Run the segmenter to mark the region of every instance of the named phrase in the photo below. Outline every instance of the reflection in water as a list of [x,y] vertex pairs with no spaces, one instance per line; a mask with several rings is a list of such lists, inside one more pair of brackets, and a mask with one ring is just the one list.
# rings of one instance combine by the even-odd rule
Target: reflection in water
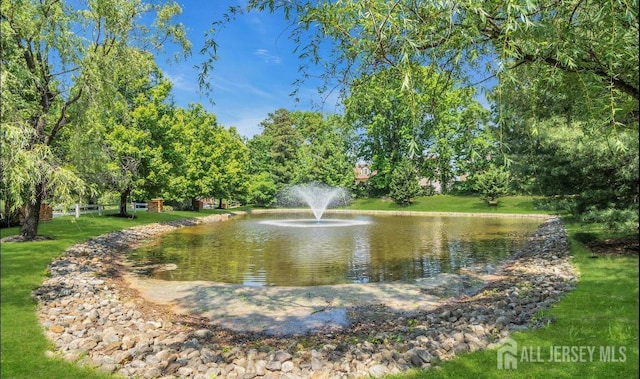
[[366,216],[344,215],[331,218],[337,220],[354,221],[351,226],[302,228],[281,226],[263,221],[280,217],[285,221],[305,216],[285,214],[279,216],[271,214],[241,217],[228,221],[185,228],[162,236],[130,254],[130,259],[137,265],[175,263],[178,269],[152,272],[153,277],[166,280],[201,280],[243,284],[253,286],[275,285],[282,286],[308,286],[332,284],[405,281],[434,276],[443,272],[454,273],[465,267],[492,264],[509,257],[538,226],[540,220],[523,218],[490,218],[423,216]]

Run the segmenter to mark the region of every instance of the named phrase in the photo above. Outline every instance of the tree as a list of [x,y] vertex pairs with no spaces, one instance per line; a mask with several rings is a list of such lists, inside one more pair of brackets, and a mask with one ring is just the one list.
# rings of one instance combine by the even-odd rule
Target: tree
[[184,159],[179,165],[180,175],[177,175],[178,191],[184,199],[189,199],[193,205],[198,197],[213,197],[213,191],[219,178],[217,177],[218,171],[214,157],[216,146],[214,141],[221,128],[214,115],[205,111],[201,105],[191,105],[186,109],[178,109],[175,113],[174,122],[181,132],[181,137]]
[[179,150],[181,159],[173,161],[176,167],[172,186],[176,198],[190,199],[193,204],[198,197],[232,198],[245,196],[249,162],[248,149],[235,129],[231,128],[227,129],[218,123],[214,114],[206,112],[200,104],[192,105],[187,109],[177,109],[174,115],[174,150]]
[[[128,217],[126,206],[132,196],[137,199],[146,199],[170,193],[169,186],[173,161],[177,159],[173,143],[172,122],[173,107],[168,102],[171,84],[162,74],[149,54],[131,48],[129,55],[141,54],[137,66],[120,75],[115,75],[112,80],[117,83],[118,91],[113,97],[109,111],[105,112],[103,108],[88,104],[73,117],[73,123],[82,124],[67,131],[70,135],[67,154],[71,157],[79,174],[102,191],[117,191],[120,195],[119,215]],[[77,104],[84,105],[82,100]],[[85,147],[92,146],[91,150]]]
[[231,200],[246,197],[247,189],[248,172],[247,167],[249,160],[248,150],[241,137],[235,128],[232,127],[227,129],[221,129],[216,133],[214,141],[210,141],[215,148],[213,157],[217,171],[214,176],[217,180],[210,192],[219,198],[219,207],[222,208],[222,199],[226,199]]
[[[55,170],[28,170],[33,167],[59,167],[61,159],[57,148],[63,131],[71,126],[70,111],[82,99],[103,104],[103,108],[108,109],[110,100],[118,90],[111,80],[115,73],[124,72],[137,65],[138,55],[129,56],[129,47],[134,46],[141,50],[157,48],[164,43],[176,42],[185,49],[189,48],[182,26],[172,24],[172,17],[181,11],[175,3],[111,0],[102,0],[87,2],[68,2],[53,0],[38,1],[2,2],[0,10],[3,88],[3,109],[6,99],[11,103],[3,110],[2,127],[18,128],[20,132],[10,134],[26,136],[28,142],[20,146],[30,164],[22,166],[3,167],[3,189],[13,208],[25,207],[25,220],[19,234],[26,240],[33,239],[37,234],[40,204],[53,187],[58,187],[58,192],[69,193],[79,188],[76,175],[58,175]],[[15,159],[6,164],[19,163]]]
[[[557,210],[567,212],[579,218],[609,223],[611,228],[628,228],[628,224],[637,227],[638,187],[638,137],[638,101],[622,93],[612,93],[610,88],[601,88],[585,82],[583,77],[576,73],[561,74],[541,64],[516,68],[513,74],[518,76],[518,81],[501,83],[493,95],[502,98],[495,110],[504,138],[505,147],[514,181],[520,191],[550,196],[554,199],[551,203]],[[539,77],[554,78],[553,86],[540,82]],[[606,111],[613,101],[617,108],[614,115]]]
[[509,194],[510,178],[510,172],[503,167],[499,167],[492,163],[491,162],[486,170],[475,174],[471,179],[473,181],[475,190],[481,194],[482,199],[486,201],[488,205],[497,205],[499,197]]
[[346,125],[342,118],[334,115],[326,118],[318,112],[291,112],[284,109],[279,109],[260,124],[264,127],[262,134],[253,137],[247,144],[250,148],[251,174],[261,175],[265,172],[269,173],[271,179],[281,191],[286,185],[313,182],[320,182],[330,186],[350,187],[354,182],[353,169],[354,156],[350,152],[353,138],[350,127]]
[[295,127],[295,121],[291,113],[285,109],[278,109],[273,113],[269,113],[268,118],[260,123],[263,129],[262,133],[268,140],[270,161],[272,165],[270,168],[274,179],[280,188],[293,182],[296,169],[297,155],[298,150],[301,143],[301,137]]
[[[301,68],[315,66],[315,62],[323,63],[325,68],[324,77],[330,79],[337,77],[347,84],[357,79],[390,67],[400,70],[406,85],[412,86],[415,64],[436,65],[441,72],[449,72],[459,85],[467,85],[478,81],[477,73],[484,65],[489,76],[501,74],[501,79],[515,79],[510,73],[512,69],[523,65],[540,64],[562,73],[577,74],[589,85],[609,89],[609,93],[626,95],[638,100],[638,0],[596,3],[586,2],[542,1],[414,1],[402,0],[390,2],[371,0],[347,0],[338,2],[329,0],[286,2],[275,0],[250,0],[248,9],[279,11],[292,21],[291,38],[302,45],[297,49],[305,60]],[[539,77],[540,81],[550,83],[555,78]],[[616,108],[610,107],[608,114],[614,113]],[[328,59],[322,58],[329,52]]]
[[638,231],[638,188],[639,178],[638,137],[637,133],[625,130],[605,135],[585,133],[585,127],[577,123],[567,124],[564,118],[552,118],[538,124],[538,132],[530,138],[526,150],[514,150],[510,158],[519,164],[513,169],[522,178],[526,178],[527,189],[533,193],[547,196],[553,200],[550,205],[554,206],[558,211],[563,211],[581,219],[609,223],[612,228]]
[[249,177],[248,194],[247,202],[262,206],[270,206],[276,202],[276,196],[279,190],[274,174],[271,170],[273,160],[270,153],[271,139],[268,135],[259,134],[254,136],[245,143],[249,151],[249,160],[247,169]]
[[257,206],[268,207],[274,204],[277,199],[278,189],[276,185],[273,181],[269,173],[265,171],[255,175],[251,176],[251,179],[248,184],[248,197],[250,202]]
[[371,180],[382,194],[388,193],[392,173],[403,159],[412,159],[421,176],[440,182],[444,192],[455,176],[465,174],[464,170],[474,169],[468,163],[488,153],[488,146],[492,145],[494,138],[488,131],[492,128],[488,125],[489,113],[474,98],[474,91],[470,89],[456,89],[448,77],[427,66],[416,70],[415,88],[403,88],[403,78],[399,71],[390,69],[362,79],[352,86],[350,97],[345,100],[346,119],[354,125],[360,135],[363,149],[361,155],[366,160],[372,162],[372,168],[379,173]]
[[353,166],[355,158],[349,155],[350,140],[351,136],[350,128],[346,127],[342,118],[335,115],[325,119],[320,113],[312,112],[294,112],[293,116],[296,122],[296,129],[302,140],[297,153],[296,175],[293,183],[319,182],[332,187],[351,187],[354,182]]
[[[297,49],[304,60],[301,69],[308,74],[310,67],[322,66],[327,89],[335,79],[348,91],[354,82],[392,68],[396,70],[404,88],[416,88],[416,70],[422,66],[433,66],[450,77],[456,88],[465,88],[497,78],[498,86],[493,98],[499,139],[507,135],[514,127],[522,135],[535,135],[542,119],[513,114],[511,107],[514,98],[521,98],[523,103],[548,107],[556,117],[559,107],[564,107],[565,115],[577,116],[584,121],[569,126],[582,128],[605,143],[622,129],[637,134],[639,89],[638,0],[601,2],[464,0],[460,1],[423,1],[329,0],[288,2],[273,0],[251,0],[248,9],[280,11],[292,22],[292,38],[299,43]],[[507,93],[504,89],[513,83],[521,90]],[[515,146],[501,145],[502,154]],[[524,77],[522,70],[531,70]]]
[[419,184],[419,180],[413,162],[407,159],[403,159],[397,166],[391,176],[389,196],[399,205],[408,205],[412,203],[415,197],[420,196],[423,192]]

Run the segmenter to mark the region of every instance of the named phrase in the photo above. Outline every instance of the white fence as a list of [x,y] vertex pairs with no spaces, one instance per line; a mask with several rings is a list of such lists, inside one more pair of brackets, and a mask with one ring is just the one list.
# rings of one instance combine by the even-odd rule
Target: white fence
[[134,214],[139,210],[143,210],[148,211],[148,203],[140,203],[132,202],[131,205],[132,210]]
[[96,213],[100,216],[102,215],[104,209],[104,205],[94,204],[83,205],[79,204],[75,204],[72,211],[68,209],[57,208],[53,210],[53,214],[52,215],[54,218],[57,217],[74,215],[77,218],[79,218],[81,214],[85,214]]
[[[55,208],[52,215],[53,217],[70,216],[75,216],[75,218],[79,218],[83,214],[97,214],[101,217],[103,213],[106,205],[96,204],[76,204],[72,207],[67,209],[60,207]],[[137,211],[148,211],[148,203],[143,203],[133,202],[129,204],[134,215]],[[116,209],[119,205],[115,205]]]

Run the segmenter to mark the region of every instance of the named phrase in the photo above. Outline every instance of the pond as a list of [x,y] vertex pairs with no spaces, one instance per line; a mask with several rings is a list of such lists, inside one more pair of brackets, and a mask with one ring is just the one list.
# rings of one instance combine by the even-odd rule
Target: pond
[[446,216],[350,215],[325,215],[319,224],[307,214],[272,214],[238,215],[227,221],[188,227],[163,235],[130,253],[129,258],[139,272],[156,279],[175,281],[209,281],[256,286],[309,286],[354,283],[380,283],[400,281],[409,282],[443,273],[458,273],[461,269],[488,270],[511,256],[537,228],[542,220],[533,218]]

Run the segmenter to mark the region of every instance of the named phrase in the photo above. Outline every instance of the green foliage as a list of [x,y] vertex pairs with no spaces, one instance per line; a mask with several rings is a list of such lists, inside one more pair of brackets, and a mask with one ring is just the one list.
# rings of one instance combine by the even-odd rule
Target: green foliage
[[[124,76],[117,76],[114,80],[120,80],[119,93],[113,98],[111,112],[106,112],[100,107],[87,106],[87,110],[79,114],[77,123],[84,124],[75,129],[88,128],[94,132],[84,136],[72,135],[73,145],[68,153],[73,159],[81,173],[103,191],[115,191],[121,194],[121,201],[128,201],[130,193],[135,199],[148,199],[162,196],[162,192],[169,180],[171,167],[168,159],[175,158],[170,139],[172,126],[170,121],[171,109],[166,103],[171,87],[170,83],[155,66],[153,61],[141,59],[149,56],[142,54],[135,78],[131,71]],[[90,154],[85,146],[92,146]],[[132,50],[131,54],[140,53]],[[101,144],[95,143],[103,140]]]
[[350,187],[354,180],[353,169],[353,157],[349,155],[350,139],[349,130],[344,128],[342,118],[334,114],[325,120],[320,113],[304,112],[296,112],[292,115],[296,118],[296,128],[300,134],[302,141],[297,154],[298,158],[294,183],[320,182],[330,186],[345,187]]
[[398,205],[406,205],[411,204],[414,200],[414,198],[422,194],[422,189],[419,184],[419,180],[413,163],[409,160],[405,159],[397,166],[391,176],[390,189],[389,195]]
[[268,207],[275,204],[278,191],[276,184],[272,179],[269,173],[264,172],[253,176],[248,184],[248,202],[257,206]]
[[248,149],[234,127],[221,129],[213,141],[209,141],[215,148],[215,164],[218,170],[217,181],[211,192],[216,198],[233,199],[240,199],[246,196],[247,189],[248,173],[247,167],[248,163]]
[[583,213],[580,219],[583,223],[588,224],[596,223],[605,225],[609,230],[624,233],[638,233],[639,217],[637,205],[635,207],[631,206],[624,209],[608,208],[602,209],[592,208]]
[[[530,191],[551,197],[546,203],[554,208],[578,217],[603,222],[609,219],[611,227],[627,228],[633,224],[637,229],[638,197],[638,138],[636,132],[622,130],[615,133],[585,132],[582,123],[567,124],[565,119],[555,117],[538,123],[538,132],[528,136],[528,144],[514,144],[512,159],[515,163],[512,167],[520,181],[525,178]],[[516,133],[512,138],[518,138]]]
[[290,112],[284,109],[278,109],[262,122],[263,131],[247,142],[249,149],[249,169],[254,181],[260,183],[267,177],[277,185],[277,192],[289,185],[311,182],[320,182],[330,186],[351,187],[354,181],[353,164],[354,159],[350,153],[351,141],[350,128],[345,127],[341,117],[335,115],[325,118],[319,113],[309,112]]
[[212,197],[230,199],[243,198],[246,194],[246,184],[248,176],[249,151],[236,130],[232,128],[227,129],[218,124],[214,115],[207,112],[199,105],[192,105],[186,110],[180,109],[176,110],[173,120],[174,134],[174,150],[179,151],[180,161],[172,160],[176,166],[173,178],[175,184],[172,188],[174,199],[194,199],[198,197]]
[[[488,153],[496,157],[495,147],[523,170],[513,169],[514,180],[522,191],[537,185],[531,175],[526,175],[525,153],[536,153],[537,133],[548,118],[563,117],[568,125],[577,121],[586,132],[599,132],[600,142],[609,141],[607,134],[626,130],[638,134],[638,1],[581,2],[485,1],[405,1],[383,2],[374,0],[316,1],[283,2],[274,0],[251,0],[248,9],[280,11],[292,22],[291,37],[298,45],[302,74],[308,74],[311,67],[322,66],[325,88],[334,88],[336,77],[344,87],[347,114],[360,130],[365,130],[365,157],[372,162],[378,173],[371,186],[383,194],[388,187],[391,172],[401,157],[414,152],[433,152],[432,147],[439,149],[431,160],[425,160],[422,174],[427,177],[440,176],[439,180],[446,185],[451,176],[451,158],[459,154],[457,174],[481,172]],[[510,143],[496,145],[488,127],[483,130],[487,134],[469,135],[456,128],[449,128],[450,120],[442,121],[443,128],[439,132],[422,124],[439,122],[438,118],[424,118],[421,107],[461,89],[465,89],[495,77],[499,82],[490,98],[495,112],[496,140]],[[558,159],[544,164],[544,170],[568,171]],[[424,80],[424,67],[440,76],[439,86],[429,86],[434,75]],[[570,181],[580,182],[581,175],[572,167],[563,177]],[[433,139],[421,145],[419,130],[431,131]],[[464,149],[470,141],[479,142],[480,148]],[[618,193],[617,186],[612,190],[605,198],[614,199]],[[631,144],[615,145],[636,152]],[[463,124],[479,119],[470,117],[459,123]],[[524,145],[531,141],[535,142],[531,151]],[[588,197],[595,199],[603,196],[594,192]],[[441,95],[433,89],[444,88]],[[447,116],[444,112],[428,114]]]
[[[1,3],[0,42],[2,49],[2,128],[19,128],[20,132],[10,134],[28,136],[27,143],[14,146],[21,151],[15,153],[25,159],[7,160],[5,164],[16,164],[15,168],[6,166],[6,171],[17,174],[3,178],[3,191],[6,199],[15,207],[25,204],[25,222],[21,231],[25,238],[33,238],[37,232],[40,204],[47,194],[55,191],[64,193],[79,192],[83,188],[73,170],[61,170],[65,165],[66,137],[75,134],[70,130],[81,124],[72,119],[90,105],[100,104],[104,109],[110,109],[111,102],[120,92],[120,78],[137,67],[143,54],[131,54],[136,50],[160,46],[167,43],[176,43],[186,50],[190,49],[181,24],[173,24],[172,18],[181,10],[175,3],[111,0],[102,0],[85,3],[50,0],[37,1],[9,1]],[[18,177],[25,178],[22,185],[10,184]]]
[[[366,77],[391,67],[401,74],[403,88],[414,88],[414,67],[425,64],[436,65],[439,71],[451,73],[449,77],[464,86],[476,81],[478,72],[488,76],[499,74],[501,80],[518,80],[511,73],[514,68],[530,65],[544,65],[554,73],[578,75],[583,83],[604,89],[612,100],[607,113],[615,119],[616,97],[621,94],[638,99],[638,4],[637,0],[594,3],[511,1],[405,1],[383,2],[375,0],[313,1],[283,2],[274,0],[251,0],[248,9],[277,9],[293,21],[291,38],[302,45],[297,49],[305,63],[301,65],[304,73],[319,62],[325,66],[324,78],[330,81],[339,76],[348,85],[356,79]],[[541,75],[538,80],[552,89],[556,75]]]
[[482,197],[482,199],[486,201],[488,205],[497,205],[499,197],[503,196],[509,193],[510,183],[510,174],[508,170],[503,167],[499,167],[492,163],[491,163],[485,171],[475,174],[472,179],[474,183],[475,190],[479,192]]
[[47,199],[54,199],[61,203],[71,203],[79,196],[84,194],[85,182],[77,176],[73,169],[58,158],[50,147],[45,144],[36,144],[28,148],[33,137],[32,130],[22,124],[3,123],[0,133],[2,149],[0,149],[2,174],[0,187],[2,200],[6,201],[8,211],[15,211],[29,203],[35,202],[38,191],[43,180],[47,182],[46,191]]
[[271,164],[270,171],[280,187],[293,182],[295,175],[298,149],[301,143],[301,136],[295,126],[295,122],[290,112],[284,109],[278,109],[274,113],[270,113],[267,119],[261,122],[263,130],[262,134],[268,137],[269,145],[269,155]]
[[432,67],[415,67],[412,72],[412,88],[407,88],[404,82],[405,78],[400,71],[391,69],[363,78],[353,83],[349,99],[345,100],[346,121],[354,125],[362,136],[361,157],[372,163],[372,168],[379,173],[373,180],[375,188],[382,193],[388,192],[392,173],[396,166],[405,158],[417,161],[420,175],[432,181],[438,181],[445,192],[455,177],[475,169],[480,158],[492,152],[493,138],[487,125],[488,113],[473,99],[474,91],[467,89],[456,89],[448,77]]

